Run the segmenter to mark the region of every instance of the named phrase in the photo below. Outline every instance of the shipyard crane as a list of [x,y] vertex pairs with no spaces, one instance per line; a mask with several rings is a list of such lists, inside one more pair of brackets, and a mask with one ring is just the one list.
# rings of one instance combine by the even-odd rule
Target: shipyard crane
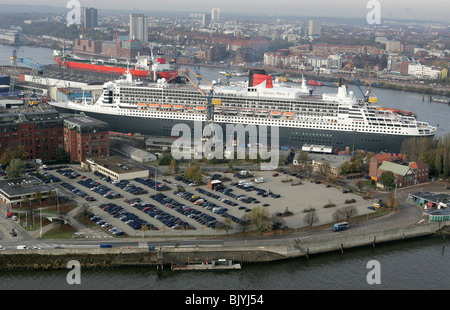
[[37,63],[30,58],[21,58],[23,57],[18,58],[17,55],[16,50],[14,50],[12,55],[11,58],[13,65],[15,65],[18,63],[22,63],[32,68],[33,70],[34,71],[39,74],[43,74],[44,72],[44,66],[38,63]]
[[377,103],[378,101],[376,97],[370,97],[369,95],[371,92],[371,82],[370,84],[367,80],[365,84],[369,84],[369,87],[365,93],[359,84],[353,72],[353,68],[355,70],[357,70],[353,63],[349,63],[344,67],[344,71],[346,71],[350,73],[354,80],[364,99],[364,102],[369,103]]
[[221,105],[222,103],[221,99],[213,99],[214,93],[214,86],[218,85],[220,83],[212,83],[202,78],[201,79],[205,80],[207,83],[211,85],[211,90],[208,92],[206,92],[197,85],[188,75],[189,72],[196,73],[191,70],[187,67],[181,74],[185,76],[193,85],[203,96],[206,100],[206,105],[207,111],[206,116],[206,121],[207,125],[214,122],[214,106],[217,105]]
[[[27,58],[17,57],[17,53],[15,49],[12,56],[10,57],[13,68],[14,72],[15,71],[17,67],[17,63],[22,63],[32,68],[33,76],[33,82],[32,86],[35,87],[36,85],[36,77],[38,74],[41,75],[44,73],[44,66],[38,63],[34,62],[31,58]],[[29,99],[29,104],[33,105],[37,105],[39,102],[39,100],[37,96],[33,90],[33,92]],[[14,81],[11,86],[11,91],[15,90],[14,89]]]

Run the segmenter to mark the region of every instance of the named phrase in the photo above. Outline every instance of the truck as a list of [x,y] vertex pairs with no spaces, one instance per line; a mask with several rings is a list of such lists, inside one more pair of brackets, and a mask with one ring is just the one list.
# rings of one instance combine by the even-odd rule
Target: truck
[[18,245],[17,248],[17,250],[23,250],[27,249],[27,246],[23,245]]
[[112,248],[112,244],[106,243],[102,243],[101,245],[100,243],[100,248]]

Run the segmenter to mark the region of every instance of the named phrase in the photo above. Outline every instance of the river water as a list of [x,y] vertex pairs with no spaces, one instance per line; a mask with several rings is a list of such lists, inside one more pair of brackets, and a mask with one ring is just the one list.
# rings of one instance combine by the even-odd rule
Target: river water
[[[242,270],[221,272],[173,272],[167,269],[161,271],[154,268],[133,268],[98,270],[81,270],[81,285],[68,285],[66,278],[68,271],[9,271],[0,273],[0,290],[35,290],[39,289],[52,290],[169,290],[333,290],[369,290],[373,289],[390,290],[435,290],[450,289],[450,254],[448,248],[443,250],[443,237],[428,237],[386,244],[379,244],[374,248],[370,247],[323,255],[313,256],[308,260],[304,258],[264,264],[244,265]],[[419,119],[435,126],[439,124],[438,136],[442,136],[450,132],[448,121],[450,106],[429,101],[429,96],[418,93],[374,88],[374,92],[378,96],[380,105],[413,111]],[[18,48],[18,57],[30,57],[42,64],[53,64],[52,51],[47,48]],[[380,263],[380,284],[369,284],[366,277],[374,267],[368,268],[367,263],[373,259]],[[13,48],[0,45],[0,65],[8,65]],[[201,72],[208,81],[219,78],[226,80],[216,69],[202,67]],[[333,88],[325,86],[316,88],[316,92],[334,92]],[[351,88],[358,97],[361,92],[353,85]],[[243,79],[232,77],[230,81]]]

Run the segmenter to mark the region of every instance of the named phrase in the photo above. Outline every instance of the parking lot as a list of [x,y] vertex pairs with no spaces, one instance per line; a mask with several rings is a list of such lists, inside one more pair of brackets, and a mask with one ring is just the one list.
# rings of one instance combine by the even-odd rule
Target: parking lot
[[[266,208],[271,215],[276,213],[285,215],[284,211],[289,210],[289,216],[283,216],[285,227],[298,228],[308,226],[304,222],[305,210],[314,208],[319,218],[319,225],[333,222],[332,215],[336,209],[348,205],[344,202],[353,198],[357,201],[353,203],[360,215],[375,211],[368,209],[372,202],[363,200],[360,196],[350,193],[345,193],[339,188],[322,183],[311,182],[296,176],[280,173],[276,177],[274,171],[255,171],[254,176],[245,178],[228,173],[214,175],[228,181],[223,182],[224,188],[218,191],[209,189],[207,185],[196,186],[190,181],[178,176],[162,176],[155,181],[151,178],[143,179],[139,178],[125,181],[113,181],[98,173],[84,172],[72,166],[73,174],[58,174],[62,181],[57,184],[80,203],[83,198],[90,207],[90,210],[96,217],[91,220],[110,234],[116,236],[155,236],[160,234],[173,235],[224,234],[225,231],[216,230],[217,224],[230,217],[233,228],[229,233],[240,231],[238,223],[242,217],[256,207]],[[336,207],[324,208],[330,202]],[[291,185],[302,181],[301,185]],[[183,191],[177,191],[181,186]]]

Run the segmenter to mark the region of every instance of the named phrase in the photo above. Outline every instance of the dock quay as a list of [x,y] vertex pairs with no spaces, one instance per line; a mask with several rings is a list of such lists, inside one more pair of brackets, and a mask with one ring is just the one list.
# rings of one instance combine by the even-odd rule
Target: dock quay
[[349,249],[368,246],[375,247],[379,244],[387,242],[400,241],[413,238],[437,235],[449,227],[448,222],[440,223],[425,223],[399,228],[374,232],[350,233],[350,229],[345,231],[317,236],[313,239],[307,237],[301,238],[279,239],[227,240],[220,246],[162,247],[154,248],[154,246],[133,248],[125,247],[75,249],[71,248],[40,250],[4,250],[0,252],[0,269],[4,270],[13,269],[65,269],[68,261],[73,260],[78,260],[83,268],[157,267],[163,269],[169,267],[176,268],[172,270],[210,270],[219,269],[205,262],[228,260],[234,264],[222,265],[220,270],[229,269],[237,270],[246,264],[257,263],[265,263],[287,259],[304,258],[308,259],[314,255],[332,252],[339,252],[343,254]]
[[241,264],[239,263],[234,263],[232,260],[228,259],[220,259],[216,260],[213,260],[211,263],[207,262],[199,264],[191,264],[177,265],[172,263],[171,266],[171,270],[174,271],[182,271],[209,270],[240,270],[241,268]]

